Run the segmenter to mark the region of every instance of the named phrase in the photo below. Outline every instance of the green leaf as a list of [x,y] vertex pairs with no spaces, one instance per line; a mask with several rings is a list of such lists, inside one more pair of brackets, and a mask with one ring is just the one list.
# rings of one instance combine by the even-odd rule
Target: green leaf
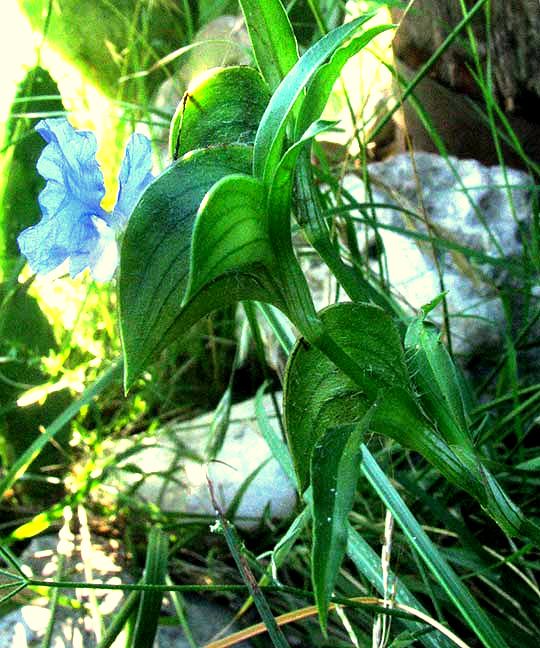
[[286,316],[282,314],[279,310],[270,305],[262,303],[256,303],[257,310],[266,321],[272,333],[275,337],[277,342],[284,353],[288,356],[295,344],[297,337],[292,325]]
[[392,28],[394,25],[380,25],[366,31],[360,36],[354,39],[347,45],[338,49],[333,55],[328,63],[321,66],[316,72],[308,86],[306,96],[303,102],[296,126],[296,138],[300,137],[309,126],[320,117],[328,101],[334,85],[347,61],[362,50],[371,40],[379,34]]
[[[6,283],[0,283],[0,351],[7,356],[10,347],[27,350],[31,354],[44,356],[49,354],[50,350],[58,351],[58,346],[55,339],[52,327],[44,313],[40,309],[38,301],[28,293],[29,284],[16,284],[12,286]],[[12,381],[32,384],[35,380],[35,375],[39,375],[40,371],[30,373],[30,375],[13,376]],[[6,370],[7,361],[2,370]]]
[[339,346],[356,361],[363,375],[362,385],[358,384],[338,369],[329,358],[316,348],[299,339],[290,355],[286,370],[284,389],[284,415],[289,444],[301,491],[307,487],[309,481],[308,474],[310,458],[314,445],[326,430],[337,426],[358,423],[378,397],[380,392],[388,389],[394,384],[407,386],[409,381],[398,331],[389,315],[379,308],[371,305],[347,303],[328,307],[319,314],[325,328]]
[[22,524],[13,531],[9,537],[9,541],[18,540],[24,540],[38,536],[48,529],[62,517],[64,510],[63,504],[55,504],[47,510],[37,514],[30,520]]
[[320,121],[314,123],[303,135],[300,140],[290,147],[279,163],[270,188],[267,211],[268,217],[268,233],[281,269],[289,307],[288,315],[300,331],[311,341],[315,341],[321,334],[320,325],[305,277],[297,261],[292,247],[290,214],[296,162],[305,144],[320,133],[327,131],[334,126],[335,122]]
[[293,521],[287,530],[282,536],[274,548],[271,555],[271,568],[274,576],[274,580],[277,580],[277,569],[281,566],[292,549],[294,545],[304,531],[307,524],[311,516],[311,508],[305,507],[302,511]]
[[208,435],[205,452],[205,456],[210,460],[214,460],[222,448],[230,422],[230,414],[232,402],[232,393],[234,370],[234,366],[231,372],[231,379],[218,404],[214,412]]
[[253,144],[258,126],[270,98],[270,93],[268,87],[257,70],[246,66],[217,69],[194,89],[189,91],[180,103],[172,120],[170,136],[170,155],[175,159],[192,150],[220,144]]
[[154,356],[173,340],[186,333],[187,329],[198,320],[197,313],[193,311],[191,321],[186,313],[183,320],[179,319],[181,304],[188,281],[193,227],[198,209],[206,193],[218,180],[231,173],[248,172],[251,160],[251,148],[244,146],[232,145],[198,150],[185,156],[172,165],[147,188],[129,220],[122,244],[118,288],[121,332],[126,365],[125,380],[127,387]]
[[269,416],[264,406],[263,396],[266,386],[265,382],[257,391],[255,398],[255,413],[259,429],[273,456],[279,463],[283,471],[291,483],[296,486],[296,476],[288,448],[279,434],[274,428],[269,420]]
[[357,30],[360,26],[375,14],[370,13],[339,27],[329,33],[311,47],[294,66],[274,93],[260,123],[255,142],[253,167],[255,176],[269,183],[278,165],[288,120],[299,97],[321,64]]
[[291,24],[287,14],[280,0],[240,0],[241,6],[257,63],[271,90],[274,91],[298,60],[298,48]]
[[494,479],[482,466],[474,446],[465,404],[465,396],[463,392],[464,379],[459,376],[458,371],[440,338],[440,334],[435,325],[425,321],[423,313],[409,324],[405,337],[405,345],[409,370],[416,388],[422,408],[432,421],[438,432],[476,481],[476,496],[507,533],[514,536],[521,523],[520,513],[501,491],[500,487]]
[[[410,386],[398,333],[393,321],[378,306],[350,303],[331,306],[320,313],[325,332],[340,352],[330,346],[325,353],[325,338],[321,337],[317,348],[300,339],[293,350],[287,366],[284,389],[284,416],[289,444],[301,490],[309,486],[307,466],[314,446],[328,428],[358,423],[371,406],[370,430],[390,437],[405,447],[418,452],[437,468],[446,479],[471,494],[506,533],[513,536],[526,535],[538,543],[540,539],[540,528],[525,517],[519,509],[507,496],[476,454],[456,445],[450,445],[437,432],[420,408]],[[330,355],[343,367],[343,356],[347,361],[347,375],[330,360]]]
[[407,330],[404,343],[406,348],[409,370],[418,391],[422,405],[427,414],[436,422],[440,433],[447,442],[470,452],[474,450],[459,379],[457,370],[440,338],[440,334],[436,327],[421,317],[412,321]]
[[292,199],[292,191],[295,175],[296,164],[304,146],[318,135],[333,129],[339,122],[319,120],[312,123],[300,137],[298,141],[289,148],[282,158],[278,165],[271,184],[268,202],[271,228],[275,224],[275,232],[272,232],[272,236],[280,236],[290,230],[290,214]]
[[[41,117],[35,116],[42,112],[44,116],[64,114],[64,109],[57,84],[46,70],[38,65],[28,71],[23,81],[18,85],[16,93],[5,128],[5,136],[2,146],[2,159],[0,169],[0,280],[4,280],[11,274],[20,255],[16,240],[17,235],[25,228],[35,224],[40,219],[41,214],[37,198],[46,183],[36,170],[37,161],[45,145],[45,140],[33,129]],[[34,117],[23,117],[26,113]]]
[[311,461],[312,504],[313,512],[312,579],[322,630],[326,632],[328,608],[342,561],[346,551],[348,531],[347,518],[352,508],[361,459],[361,443],[369,422],[369,412],[358,425],[347,425],[328,429],[319,439],[313,449]]
[[259,295],[251,297],[285,307],[285,302],[281,295],[279,283],[275,281],[279,275],[279,268],[268,233],[268,228],[265,205],[265,191],[261,182],[247,175],[229,175],[214,185],[202,204],[194,227],[190,276],[183,304],[188,303],[194,296],[208,285],[226,275],[234,276],[239,283],[244,276],[255,278],[260,286]]
[[391,437],[403,446],[420,453],[442,473],[448,480],[462,488],[481,501],[485,501],[484,488],[473,462],[473,470],[470,470],[470,464],[463,463],[463,456],[454,451],[454,447],[450,446],[441,438],[436,433],[432,423],[427,419],[419,407],[411,392],[396,386],[386,391],[377,402],[377,409],[371,420],[371,429],[375,432]]
[[186,309],[202,317],[218,307],[239,300],[257,300],[272,304],[281,309],[309,339],[318,337],[320,324],[315,311],[307,283],[296,258],[292,247],[288,213],[275,214],[270,221],[265,187],[261,181],[246,175],[230,175],[217,183],[207,195],[199,210],[194,228],[189,282],[183,304]]
[[534,523],[526,518],[521,511],[510,499],[487,468],[483,466],[479,456],[474,452],[457,445],[451,445],[437,435],[433,428],[409,393],[396,387],[384,394],[377,404],[377,410],[371,421],[371,430],[391,437],[402,445],[420,453],[441,472],[444,477],[473,496],[506,534],[515,537],[528,537],[540,546],[540,528]]
[[[152,648],[155,639],[164,591],[150,588],[142,590],[132,642],[130,648]],[[168,537],[162,529],[156,526],[152,528],[149,535],[143,581],[146,585],[164,585],[166,579],[168,563]]]

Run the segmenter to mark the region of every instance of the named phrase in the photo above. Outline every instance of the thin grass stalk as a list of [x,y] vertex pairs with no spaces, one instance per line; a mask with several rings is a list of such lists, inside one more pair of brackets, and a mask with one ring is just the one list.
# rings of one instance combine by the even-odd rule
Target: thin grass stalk
[[[450,46],[459,34],[471,21],[474,17],[483,7],[487,0],[478,0],[467,14],[450,33],[439,47],[420,69],[413,79],[407,86],[402,95],[402,101],[405,101],[412,93],[418,84],[428,73]],[[371,134],[373,140],[379,134],[399,108],[401,104],[396,104],[377,125]]]
[[362,472],[389,509],[402,529],[412,547],[417,551],[432,573],[436,580],[446,592],[458,609],[473,631],[487,648],[508,648],[507,644],[483,610],[437,550],[420,525],[409,510],[400,496],[375,461],[368,449],[364,446],[361,468]]
[[289,645],[283,633],[277,624],[268,604],[251,570],[243,553],[233,527],[229,524],[218,503],[214,493],[213,484],[208,477],[208,483],[211,500],[215,510],[218,515],[227,544],[243,579],[247,587],[268,632],[273,645],[277,648],[289,648]]

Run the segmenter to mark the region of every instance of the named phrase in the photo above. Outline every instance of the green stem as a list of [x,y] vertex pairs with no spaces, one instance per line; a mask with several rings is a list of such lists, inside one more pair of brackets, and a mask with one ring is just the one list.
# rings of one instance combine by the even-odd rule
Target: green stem
[[323,216],[317,191],[313,182],[309,152],[305,151],[300,154],[297,169],[295,186],[297,219],[307,239],[328,267],[350,299],[355,302],[371,302],[380,306],[386,311],[390,310],[402,320],[404,316],[397,303],[386,295],[381,293],[364,278],[357,269],[345,264],[331,240],[326,222]]
[[344,264],[332,243],[330,239],[327,226],[323,218],[317,194],[313,185],[309,155],[309,151],[303,151],[299,156],[296,179],[297,216],[299,224],[303,227],[307,239],[324,261],[352,301],[369,301],[369,290],[359,282],[350,268]]

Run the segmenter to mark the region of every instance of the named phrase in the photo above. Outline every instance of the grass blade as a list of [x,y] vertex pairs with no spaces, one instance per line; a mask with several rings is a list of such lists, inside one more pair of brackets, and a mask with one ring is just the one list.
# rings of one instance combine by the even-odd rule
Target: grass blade
[[84,391],[81,397],[67,407],[65,411],[52,422],[48,427],[17,460],[0,482],[0,498],[4,496],[6,492],[24,472],[41,451],[55,436],[63,427],[75,417],[83,406],[91,402],[93,398],[108,388],[123,368],[123,362],[118,360],[93,384]]
[[142,591],[131,648],[152,648],[157,630],[164,591],[160,589],[153,589],[152,585],[161,585],[165,583],[168,563],[168,537],[160,527],[155,526],[151,530],[149,536],[143,582],[151,587]]
[[298,52],[297,45],[293,30],[287,14],[280,0],[241,0],[240,3],[244,16],[256,61],[262,74],[273,92],[281,82],[298,60]]
[[363,446],[361,470],[400,526],[412,547],[418,552],[438,582],[459,610],[467,622],[486,648],[508,648],[507,644],[470,592],[441,555],[410,511],[401,497],[378,465],[366,446]]

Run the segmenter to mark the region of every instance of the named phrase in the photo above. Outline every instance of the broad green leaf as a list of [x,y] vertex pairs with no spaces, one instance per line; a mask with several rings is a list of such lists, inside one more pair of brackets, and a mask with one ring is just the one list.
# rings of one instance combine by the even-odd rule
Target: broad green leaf
[[189,282],[183,304],[189,312],[197,312],[199,319],[216,308],[235,301],[248,299],[267,302],[280,308],[310,340],[320,335],[320,326],[306,280],[293,251],[290,230],[288,226],[289,214],[276,214],[270,222],[265,187],[260,180],[244,175],[231,175],[216,183],[201,205],[194,228]]
[[156,635],[164,591],[152,588],[153,585],[164,585],[166,580],[168,561],[168,537],[162,529],[156,526],[152,528],[149,535],[143,581],[149,588],[142,591],[131,646],[133,648],[152,648]]
[[217,183],[208,194],[202,204],[194,227],[190,276],[183,304],[187,304],[207,286],[227,275],[234,277],[239,284],[244,276],[255,278],[260,286],[259,295],[252,297],[285,307],[285,301],[281,294],[278,265],[268,233],[264,188],[261,182],[247,175],[230,175]]
[[271,90],[274,91],[298,60],[298,48],[291,24],[284,8],[280,0],[240,0],[241,6],[257,63]]
[[370,13],[339,27],[329,33],[311,47],[295,65],[283,80],[273,95],[260,123],[255,142],[254,159],[254,175],[269,184],[278,164],[289,118],[297,101],[321,64],[355,32],[360,26],[375,14]]
[[121,331],[126,367],[125,379],[127,387],[145,367],[152,357],[173,340],[184,334],[198,319],[198,312],[184,313],[183,321],[179,320],[181,305],[187,285],[191,252],[191,241],[195,216],[205,195],[214,184],[228,174],[248,172],[251,160],[251,148],[238,145],[232,145],[199,150],[186,155],[171,166],[152,183],[143,194],[130,219],[122,242],[118,286]]
[[326,430],[338,426],[358,423],[378,397],[380,390],[384,391],[395,385],[407,386],[409,381],[398,331],[389,315],[379,308],[371,305],[347,303],[328,307],[319,314],[326,329],[338,345],[355,360],[363,374],[362,385],[358,384],[338,369],[328,357],[302,339],[297,342],[289,358],[286,371],[284,389],[284,415],[289,444],[301,491],[307,487],[309,480],[309,462],[314,445]]
[[465,451],[473,451],[472,439],[466,414],[457,370],[440,338],[440,333],[434,325],[419,317],[412,321],[407,330],[404,341],[410,373],[417,388],[423,408],[436,424],[440,433],[449,444],[461,447]]
[[2,156],[0,166],[0,281],[7,279],[13,270],[20,255],[16,240],[17,235],[25,228],[35,224],[42,217],[37,199],[39,193],[46,183],[36,170],[36,163],[46,143],[33,128],[40,119],[38,115],[42,113],[44,117],[64,114],[64,109],[57,84],[43,67],[37,66],[28,71],[23,81],[18,85],[15,97],[5,127],[5,134],[2,144]]
[[406,373],[402,349],[396,327],[388,315],[375,306],[349,303],[334,305],[319,313],[327,334],[349,359],[354,359],[354,379],[336,367],[324,352],[324,343],[317,348],[300,339],[293,350],[287,366],[284,389],[284,415],[288,439],[301,490],[308,486],[307,464],[315,444],[328,429],[342,425],[357,424],[371,406],[370,430],[388,436],[407,448],[418,452],[437,468],[446,479],[472,495],[505,532],[513,536],[526,535],[536,542],[540,541],[540,530],[535,523],[525,518],[519,509],[508,497],[474,452],[465,451],[457,445],[450,445],[435,431],[434,424],[426,418],[416,401]]
[[170,155],[175,159],[192,150],[223,144],[253,144],[258,126],[270,98],[269,88],[257,70],[246,66],[240,67],[217,68],[194,89],[189,91],[180,103],[172,120],[170,136]]
[[303,102],[296,126],[296,138],[300,137],[309,126],[320,117],[328,101],[334,85],[347,61],[362,50],[371,40],[379,34],[392,28],[394,25],[381,25],[365,31],[361,36],[353,39],[347,46],[338,49],[333,55],[330,60],[319,68],[313,77],[307,89],[306,97]]
[[329,429],[322,435],[314,446],[311,461],[312,506],[313,512],[312,580],[322,629],[326,632],[328,608],[342,561],[346,551],[348,531],[347,518],[352,508],[356,486],[360,472],[361,446],[369,421],[369,411],[358,425],[346,425]]
[[[465,406],[465,399],[462,389],[464,384],[446,348],[441,341],[439,332],[433,324],[425,321],[423,315],[413,320],[408,326],[404,341],[406,350],[408,367],[417,391],[422,408],[431,420],[439,434],[478,482],[484,486],[477,495],[479,499],[503,528],[510,534],[515,533],[515,516],[510,505],[506,509],[499,506],[498,486],[491,476],[486,474],[482,467],[478,456],[474,447]],[[487,503],[483,499],[482,491],[487,499]]]

